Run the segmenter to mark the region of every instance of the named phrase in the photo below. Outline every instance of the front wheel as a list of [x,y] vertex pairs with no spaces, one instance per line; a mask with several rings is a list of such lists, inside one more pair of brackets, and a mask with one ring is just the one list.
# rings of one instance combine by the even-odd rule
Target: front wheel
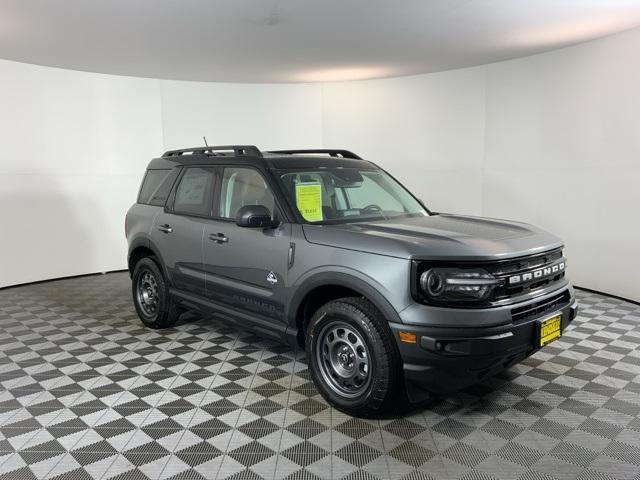
[[138,261],[134,268],[132,279],[132,294],[135,308],[139,317],[146,326],[157,329],[171,327],[177,322],[179,316],[179,312],[169,294],[169,290],[163,275],[155,261],[149,256]]
[[363,298],[349,297],[328,302],[315,313],[310,322],[306,339],[306,349],[309,366],[315,384],[325,399],[335,407],[351,415],[366,417],[382,413],[397,399],[402,396],[401,364],[397,347],[385,319],[371,303]]

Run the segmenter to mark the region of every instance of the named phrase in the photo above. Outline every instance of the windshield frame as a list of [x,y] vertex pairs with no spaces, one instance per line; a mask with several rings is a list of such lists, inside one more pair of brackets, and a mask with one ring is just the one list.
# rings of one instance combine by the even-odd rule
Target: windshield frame
[[[356,223],[377,222],[392,221],[398,218],[415,218],[417,214],[408,213],[397,215],[391,218],[382,216],[373,218],[367,217],[348,216],[334,219],[326,219],[316,222],[306,220],[299,211],[294,199],[287,192],[287,187],[282,177],[288,173],[313,172],[337,168],[336,166],[321,165],[296,168],[270,168],[271,172],[274,176],[284,200],[296,219],[297,223],[311,225],[335,225]],[[365,166],[349,167],[344,168],[355,169],[359,171],[365,171],[380,172],[385,175],[398,187],[405,192],[419,205],[423,208],[427,216],[435,215],[426,205],[398,180],[387,171],[374,164]]]

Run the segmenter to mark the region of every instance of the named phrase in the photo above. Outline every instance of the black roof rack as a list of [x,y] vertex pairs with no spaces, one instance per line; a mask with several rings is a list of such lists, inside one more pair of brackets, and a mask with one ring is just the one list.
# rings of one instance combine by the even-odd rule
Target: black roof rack
[[168,151],[163,154],[164,157],[180,156],[184,154],[206,154],[207,152],[226,151],[233,151],[234,155],[239,156],[247,156],[262,157],[262,154],[256,146],[250,145],[227,145],[223,146],[218,146],[198,147],[175,150]]
[[340,149],[293,149],[291,150],[276,150],[267,152],[267,153],[284,154],[327,154],[333,157],[338,157],[361,160],[362,158],[356,154],[348,150]]

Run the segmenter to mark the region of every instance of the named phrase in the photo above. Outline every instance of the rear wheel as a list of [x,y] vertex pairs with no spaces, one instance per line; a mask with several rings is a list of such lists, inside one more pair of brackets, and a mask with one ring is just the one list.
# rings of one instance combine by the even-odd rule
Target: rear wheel
[[328,302],[315,313],[310,322],[306,338],[306,349],[309,366],[314,382],[325,399],[335,407],[351,415],[367,417],[385,412],[402,395],[401,366],[398,350],[385,319],[371,303],[364,298],[350,297]]
[[154,260],[150,257],[146,257],[139,260],[135,265],[132,277],[132,294],[135,307],[139,317],[145,325],[151,328],[165,328],[173,326],[177,322],[179,315],[179,311],[170,296],[168,286],[160,269]]

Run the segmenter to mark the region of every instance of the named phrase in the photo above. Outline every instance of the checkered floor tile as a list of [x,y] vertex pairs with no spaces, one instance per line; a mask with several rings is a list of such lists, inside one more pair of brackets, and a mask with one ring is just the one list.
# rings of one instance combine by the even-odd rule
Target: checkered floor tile
[[124,272],[9,288],[0,291],[0,479],[172,479],[179,480],[222,479],[394,479],[415,480],[438,479],[640,479],[640,306],[580,291],[581,314],[562,338],[500,376],[398,418],[363,420],[349,417],[327,406],[311,382],[303,354],[222,323],[187,313],[177,327],[159,332],[144,328],[137,319],[130,298],[128,277]]

